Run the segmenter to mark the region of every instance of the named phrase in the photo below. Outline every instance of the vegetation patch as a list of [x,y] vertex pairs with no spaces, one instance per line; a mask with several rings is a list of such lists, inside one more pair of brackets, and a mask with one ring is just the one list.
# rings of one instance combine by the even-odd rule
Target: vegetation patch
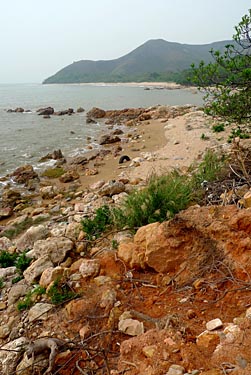
[[31,307],[35,304],[37,297],[38,296],[40,296],[46,292],[46,289],[40,286],[37,286],[36,288],[31,291],[28,292],[25,297],[18,302],[17,307],[18,311],[28,310]]
[[53,304],[58,305],[64,302],[72,299],[76,297],[77,295],[76,293],[72,291],[68,285],[68,284],[60,282],[60,279],[57,279],[50,288],[47,294]]
[[113,223],[112,214],[112,213],[109,207],[105,205],[97,209],[95,212],[94,218],[87,218],[83,220],[82,221],[82,225],[83,229],[87,236],[87,239],[90,240],[100,237],[101,233],[103,233],[106,228]]
[[62,176],[65,172],[65,170],[64,169],[60,167],[55,167],[57,168],[49,168],[45,170],[42,174],[42,177],[54,178],[58,178]]

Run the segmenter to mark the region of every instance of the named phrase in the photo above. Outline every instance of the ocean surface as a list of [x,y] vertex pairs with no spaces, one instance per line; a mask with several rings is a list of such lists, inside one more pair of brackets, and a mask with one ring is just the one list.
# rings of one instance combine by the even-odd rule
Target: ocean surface
[[[0,176],[6,175],[22,164],[31,164],[36,168],[41,169],[46,166],[38,162],[41,157],[56,149],[61,149],[63,154],[67,157],[81,154],[87,151],[87,137],[91,137],[91,142],[94,147],[98,147],[96,140],[105,125],[101,123],[95,124],[86,124],[86,113],[90,109],[95,106],[104,109],[121,109],[131,107],[148,107],[159,104],[164,105],[177,105],[190,104],[201,105],[203,101],[200,93],[195,94],[194,90],[184,89],[171,90],[165,89],[156,89],[146,90],[142,87],[135,87],[119,85],[96,84],[66,85],[16,84],[0,84]],[[51,116],[50,120],[37,115],[36,110],[51,105],[57,111],[73,108],[75,110],[79,107],[83,107],[86,112],[71,116]],[[8,113],[7,109],[13,109],[21,107],[32,112],[22,113]]]

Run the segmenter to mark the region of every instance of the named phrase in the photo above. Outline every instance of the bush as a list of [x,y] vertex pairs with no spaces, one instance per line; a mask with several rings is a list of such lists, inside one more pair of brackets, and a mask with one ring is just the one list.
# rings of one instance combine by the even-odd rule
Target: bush
[[57,167],[53,168],[49,168],[45,170],[42,174],[43,177],[54,178],[58,178],[62,176],[65,172],[66,171],[62,168],[60,167]]
[[14,254],[9,253],[8,251],[2,250],[0,253],[0,267],[5,268],[11,267],[15,265],[16,260],[18,256],[18,255],[14,253]]
[[115,212],[115,219],[117,226],[121,227],[126,226],[130,228],[140,227],[141,226],[158,221],[162,222],[173,216],[178,212],[186,208],[191,200],[192,186],[189,179],[185,176],[180,174],[176,171],[159,177],[155,176],[151,178],[147,187],[140,191],[138,190],[129,195],[120,209]]
[[213,125],[212,128],[213,132],[217,133],[219,132],[223,132],[225,130],[225,126],[224,123],[220,123],[220,124]]
[[78,295],[70,289],[68,285],[64,283],[60,283],[60,282],[59,278],[58,280],[54,281],[53,285],[50,288],[47,294],[50,298],[51,302],[56,305],[58,305],[64,302],[72,299],[76,297]]
[[87,236],[88,241],[89,240],[93,239],[93,237],[98,238],[104,231],[107,227],[107,226],[111,225],[113,221],[111,211],[108,206],[102,206],[95,211],[95,215],[93,219],[91,219],[87,218],[81,221],[83,229]]

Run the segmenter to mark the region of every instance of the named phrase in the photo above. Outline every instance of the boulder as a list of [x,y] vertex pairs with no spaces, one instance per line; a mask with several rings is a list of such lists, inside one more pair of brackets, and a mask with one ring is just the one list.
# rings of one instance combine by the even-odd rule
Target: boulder
[[0,237],[0,249],[3,250],[8,250],[8,247],[9,249],[12,245],[12,243],[9,238],[2,236],[4,237]]
[[50,284],[58,279],[60,279],[63,277],[65,270],[63,267],[59,266],[55,267],[50,267],[44,270],[41,276],[39,283],[41,287],[47,288]]
[[87,112],[87,116],[90,118],[104,118],[106,115],[106,111],[105,111],[102,109],[95,107],[92,108],[92,109]]
[[66,183],[71,182],[80,178],[80,176],[77,172],[73,170],[70,170],[66,172],[59,178],[60,182]]
[[102,135],[99,140],[99,144],[102,145],[106,144],[110,144],[118,142],[122,141],[121,140],[121,138],[116,135],[106,134],[104,135]]
[[33,179],[38,178],[38,174],[36,173],[31,165],[25,165],[18,168],[12,173],[10,175],[14,182],[18,183],[23,184],[27,183],[29,179],[30,180]]
[[82,107],[77,108],[77,112],[76,110],[77,113],[82,113],[86,110]]
[[12,207],[8,207],[2,208],[0,206],[0,220],[2,220],[11,216],[13,212],[13,208]]
[[44,162],[51,159],[56,160],[64,159],[64,157],[62,153],[61,149],[57,149],[59,150],[55,150],[51,153],[49,153],[41,158],[39,161],[40,162]]
[[73,164],[78,165],[84,165],[88,163],[88,160],[86,156],[76,156],[78,157],[74,157],[70,162],[70,164],[75,165]]
[[56,265],[60,264],[64,259],[67,253],[72,250],[73,246],[73,242],[69,239],[64,237],[51,237],[44,240],[39,240],[35,242],[33,249],[30,253],[31,253],[32,257],[38,259],[42,256],[40,255],[46,256]]
[[[251,250],[251,228],[250,224],[251,218],[251,209],[240,210],[235,206],[231,206],[221,207],[220,211],[217,207],[200,207],[194,206],[176,215],[174,219],[160,224],[158,223],[148,225],[139,229],[136,234],[133,242],[125,244],[120,244],[118,251],[119,256],[128,264],[134,264],[134,267],[139,268],[143,266],[147,266],[153,269],[157,272],[167,273],[171,276],[177,274],[176,282],[181,284],[188,283],[195,279],[196,275],[201,276],[214,262],[225,258],[225,262],[232,265],[233,269],[240,270],[240,265],[244,269],[247,275],[251,270],[251,266],[249,262],[249,253]],[[248,278],[239,271],[242,278]],[[236,277],[240,276],[236,273]]]
[[28,229],[17,241],[16,243],[16,247],[18,251],[23,251],[29,249],[31,249],[36,241],[39,240],[46,238],[49,232],[47,228],[43,225],[39,225],[37,226],[33,226]]
[[83,260],[79,267],[79,271],[84,279],[97,276],[99,272],[100,268],[100,263],[98,260],[94,259],[83,259]]
[[37,110],[38,115],[46,116],[51,115],[54,113],[54,108],[50,107],[45,107],[47,108],[41,108]]
[[40,277],[44,270],[50,267],[53,267],[53,264],[48,255],[44,255],[38,259],[31,264],[24,272],[23,275],[27,283],[30,284],[36,281],[37,278]]
[[117,194],[119,194],[125,191],[125,185],[121,182],[113,180],[111,180],[103,185],[98,192],[99,195],[102,196],[111,196]]
[[14,374],[19,360],[23,352],[23,346],[28,343],[28,339],[24,337],[21,337],[9,342],[5,345],[1,347],[0,356],[0,373],[3,375],[7,375]]
[[53,186],[44,186],[46,187],[41,187],[39,191],[43,199],[50,199],[54,197],[58,194],[57,188]]
[[12,213],[11,209],[15,207],[19,202],[18,202],[21,198],[21,193],[18,191],[13,189],[7,188],[3,191],[2,195],[1,200],[2,198],[1,204],[2,206],[1,211],[2,209],[3,208],[8,209],[3,211],[2,212],[3,216],[5,215],[10,216],[6,214],[9,212],[10,214]]
[[51,310],[53,306],[51,304],[45,303],[36,303],[35,305],[31,307],[28,313],[28,318],[30,323],[35,321],[36,320],[46,320],[48,319],[48,315],[47,313]]

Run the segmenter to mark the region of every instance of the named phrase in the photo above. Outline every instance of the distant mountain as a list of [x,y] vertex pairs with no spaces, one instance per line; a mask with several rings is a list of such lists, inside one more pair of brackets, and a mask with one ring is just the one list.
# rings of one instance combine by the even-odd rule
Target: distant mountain
[[102,60],[98,61],[86,60],[77,61],[65,67],[52,76],[44,80],[44,84],[55,83],[112,82],[149,81],[172,80],[179,76],[180,72],[189,69],[192,63],[198,64],[202,59],[207,63],[211,60],[211,56],[209,52],[212,49],[222,51],[226,45],[232,41],[222,41],[209,44],[197,45],[182,44],[173,42],[169,42],[162,39],[148,41],[131,52],[117,59],[111,60]]

